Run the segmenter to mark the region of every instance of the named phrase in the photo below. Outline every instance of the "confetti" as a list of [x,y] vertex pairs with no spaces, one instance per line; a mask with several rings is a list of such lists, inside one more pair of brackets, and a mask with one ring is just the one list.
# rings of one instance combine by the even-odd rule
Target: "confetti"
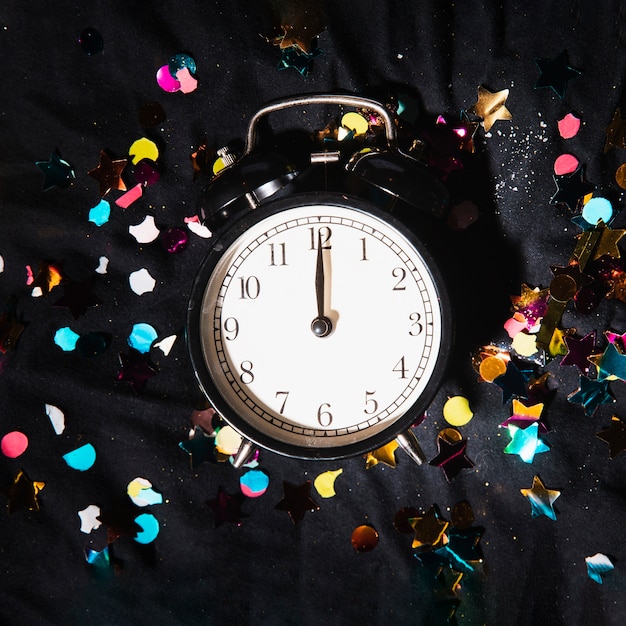
[[588,334],[581,338],[570,336],[565,337],[565,341],[568,351],[560,362],[561,366],[570,365],[577,366],[583,375],[587,375],[591,364],[588,359],[595,347],[596,339],[596,332],[591,330]]
[[349,130],[353,131],[355,136],[364,135],[369,129],[369,125],[367,120],[359,113],[352,111],[352,112],[345,113],[341,119],[341,125]]
[[563,175],[570,174],[576,171],[579,166],[579,161],[574,155],[568,154],[562,154],[555,160],[554,167],[554,173],[559,176]]
[[36,166],[43,172],[44,176],[43,190],[46,191],[55,187],[61,189],[65,189],[69,187],[75,177],[75,173],[73,167],[66,161],[60,157],[58,153],[53,152],[48,161],[37,161]]
[[[152,185],[160,180],[160,173],[155,164],[147,160],[143,160],[136,165],[134,169],[134,176],[140,187]],[[134,192],[140,196],[139,189]]]
[[283,481],[283,497],[279,503],[274,507],[278,510],[286,511],[294,524],[298,523],[303,519],[306,512],[314,512],[319,510],[320,506],[310,497],[311,481],[306,481],[299,485],[295,485],[287,481]]
[[601,553],[596,553],[595,555],[585,558],[588,576],[594,581],[600,584],[603,583],[602,575],[613,571],[614,567],[613,563],[609,557]]
[[115,200],[115,204],[121,208],[126,209],[137,200],[142,197],[143,193],[143,187],[141,184],[137,184],[121,196]]
[[64,351],[72,351],[76,348],[76,344],[80,336],[68,327],[64,327],[57,330],[54,337],[54,341],[56,345],[60,347]]
[[215,445],[219,452],[229,455],[235,455],[240,449],[243,439],[239,433],[237,433],[231,426],[227,425],[221,428],[220,428],[215,437]]
[[150,325],[146,323],[137,323],[139,324],[134,324],[131,332],[127,340],[129,346],[141,353],[148,353],[150,350],[153,343],[158,336],[156,330]]
[[583,375],[579,376],[579,388],[568,396],[567,399],[571,403],[583,405],[585,414],[590,417],[600,405],[616,402],[610,393],[608,386],[609,382],[605,380],[601,381],[591,379]]
[[68,466],[73,469],[80,471],[85,471],[91,468],[95,462],[96,458],[96,451],[92,444],[88,443],[65,454],[62,457]]
[[411,519],[409,523],[413,529],[414,533],[412,544],[412,548],[421,551],[427,551],[439,546],[443,540],[445,531],[449,528],[450,522],[442,519],[438,507],[432,505],[424,515]]
[[449,482],[463,469],[471,469],[475,464],[466,456],[467,440],[463,439],[459,431],[453,428],[447,428],[439,432],[437,439],[438,454],[429,463],[430,465],[440,467],[443,471],[447,481]]
[[179,447],[189,455],[191,468],[194,469],[204,462],[216,463],[214,438],[206,434],[201,427],[195,426],[188,440],[179,442]]
[[535,59],[535,62],[540,71],[540,75],[535,85],[535,89],[546,88],[551,88],[557,96],[563,100],[569,80],[578,77],[582,72],[568,65],[567,51],[563,51],[553,60],[542,58]]
[[605,130],[606,140],[605,138],[604,153],[608,152],[611,148],[626,148],[626,120],[621,115],[619,106],[615,111],[611,121]]
[[126,187],[121,177],[124,170],[127,164],[127,159],[112,159],[105,150],[100,150],[100,160],[98,166],[87,172],[88,175],[98,181],[100,194],[102,198],[112,190],[126,191]]
[[352,546],[356,552],[368,552],[372,550],[377,546],[379,539],[379,534],[373,526],[367,524],[363,524],[354,529],[351,536],[351,542]]
[[187,54],[182,53],[171,56],[168,62],[168,70],[173,77],[176,77],[179,71],[186,68],[191,74],[195,74],[197,71],[197,67],[195,59]]
[[117,378],[118,382],[127,382],[135,393],[141,393],[144,389],[149,379],[157,375],[158,371],[150,359],[149,355],[141,353],[131,348],[128,354],[119,352],[118,356],[121,368]]
[[89,221],[93,223],[99,227],[103,225],[108,222],[110,218],[111,208],[109,203],[106,199],[101,199],[99,203],[90,209],[89,214]]
[[613,415],[611,419],[611,424],[609,428],[596,433],[596,437],[609,444],[610,454],[610,458],[615,458],[617,455],[626,450],[626,425],[617,415]]
[[177,335],[170,335],[155,343],[154,342],[154,347],[160,349],[162,353],[166,356],[168,356],[173,346],[177,339]]
[[601,220],[606,224],[610,223],[613,216],[613,209],[611,203],[608,199],[600,197],[593,197],[583,206],[582,213],[583,219],[590,224],[595,225]]
[[205,226],[200,223],[198,217],[192,218],[185,218],[185,222],[190,231],[199,236],[203,238],[210,238],[212,234],[210,230]]
[[189,241],[189,236],[183,229],[173,227],[165,230],[161,235],[161,243],[167,252],[173,254],[179,253],[185,250]]
[[160,528],[159,523],[155,516],[150,513],[142,513],[135,518],[134,522],[142,529],[135,535],[134,540],[138,543],[143,544],[147,544],[151,543],[155,540],[159,533]]
[[133,272],[129,276],[129,280],[130,286],[133,292],[140,296],[146,293],[152,292],[155,289],[156,281],[145,267]]
[[159,150],[157,144],[153,141],[145,137],[143,137],[133,142],[133,143],[130,147],[128,153],[131,158],[131,164],[136,165],[141,161],[145,159],[155,162],[159,159]]
[[58,435],[63,433],[65,428],[65,417],[63,412],[57,407],[51,404],[45,403],[45,411],[47,415],[56,434]]
[[533,423],[527,427],[523,429],[511,424],[507,426],[511,440],[504,450],[504,454],[516,454],[526,463],[532,463],[536,454],[550,451],[550,449],[538,436],[539,424]]
[[176,92],[180,90],[180,82],[170,73],[168,65],[165,65],[160,67],[157,71],[156,75],[156,79],[157,83],[162,90],[167,92],[172,93]]
[[531,514],[533,518],[543,515],[552,520],[556,520],[556,514],[553,507],[555,500],[559,497],[561,492],[556,490],[546,489],[539,476],[535,475],[533,479],[533,483],[531,489],[520,489],[522,495],[528,499],[531,505]]
[[148,214],[141,223],[129,226],[128,231],[134,237],[138,243],[149,243],[157,239],[161,231],[157,227],[155,221],[154,216]]
[[63,294],[54,304],[55,307],[67,308],[74,319],[78,319],[80,316],[85,314],[88,308],[100,305],[102,301],[92,292],[94,280],[89,279],[84,281],[72,281],[64,283],[63,290]]
[[560,136],[564,139],[569,139],[574,137],[578,133],[581,124],[581,120],[571,113],[569,113],[562,118],[563,119],[558,120],[557,124]]
[[141,477],[137,477],[130,481],[127,486],[127,494],[132,501],[136,506],[143,507],[162,503],[163,499],[162,495],[154,490],[150,481]]
[[9,515],[22,508],[33,511],[40,511],[40,504],[38,496],[39,492],[45,487],[45,483],[40,481],[31,481],[27,476],[23,470],[19,470],[14,479],[11,485],[0,490],[0,492],[8,498],[7,509]]
[[78,515],[81,521],[80,531],[86,534],[88,534],[97,529],[101,526],[101,522],[98,518],[101,513],[100,507],[94,504],[90,504],[84,509],[78,511]]
[[19,431],[13,431],[4,435],[0,443],[0,449],[5,456],[9,458],[16,458],[22,455],[26,450],[29,444],[28,437],[23,433]]
[[396,467],[396,463],[395,452],[399,445],[395,439],[384,446],[375,450],[369,452],[365,455],[366,463],[366,469],[369,469],[381,462],[391,467]]
[[87,357],[94,357],[100,355],[105,352],[109,344],[109,339],[108,335],[98,332],[89,332],[79,337],[76,343],[76,348],[81,355]]
[[179,83],[179,89],[182,93],[187,94],[192,92],[197,89],[198,82],[196,78],[192,76],[188,68],[183,68],[176,73],[176,79]]
[[100,257],[99,258],[99,264],[97,268],[95,270],[96,273],[101,274],[103,275],[107,273],[108,266],[109,262],[109,260],[106,256],[102,256]]
[[111,566],[111,562],[109,545],[107,545],[100,551],[87,548],[84,549],[85,560],[88,564],[100,569],[105,570],[109,569]]
[[478,101],[467,110],[481,118],[485,132],[488,132],[496,121],[501,120],[507,121],[513,119],[510,111],[506,108],[505,104],[509,94],[509,90],[505,89],[498,92],[492,92],[480,85],[478,88]]
[[265,493],[269,485],[269,477],[263,471],[255,469],[250,469],[240,477],[240,489],[245,496],[252,498],[259,497]]
[[322,473],[317,476],[314,481],[314,486],[320,496],[324,498],[329,498],[335,496],[336,494],[334,486],[336,479],[343,471],[341,468],[337,470],[330,470]]
[[443,417],[448,423],[454,426],[462,426],[467,424],[473,418],[473,413],[470,408],[468,399],[462,396],[454,396],[447,399],[443,407]]

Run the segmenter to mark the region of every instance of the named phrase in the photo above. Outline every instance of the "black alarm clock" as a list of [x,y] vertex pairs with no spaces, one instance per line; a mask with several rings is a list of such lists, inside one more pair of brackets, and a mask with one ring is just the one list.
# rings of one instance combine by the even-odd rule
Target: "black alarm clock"
[[343,161],[334,153],[312,152],[311,164],[336,168],[352,181],[356,178],[383,196],[398,199],[434,216],[445,212],[447,191],[419,162],[398,148],[394,116],[379,102],[354,96],[325,94],[285,99],[262,108],[250,119],[244,152],[238,160],[223,152],[227,166],[209,182],[200,199],[200,215],[214,233],[194,284],[188,306],[187,343],[194,371],[206,398],[224,420],[240,433],[244,441],[234,464],[241,464],[256,445],[287,456],[308,459],[337,459],[366,453],[396,439],[418,463],[424,458],[409,428],[430,404],[443,378],[452,343],[452,314],[442,275],[419,235],[371,200],[345,191],[355,186],[301,190],[296,183],[307,175],[284,155],[256,150],[257,123],[266,115],[289,107],[328,104],[365,109],[376,114],[384,123],[385,147],[361,150]]

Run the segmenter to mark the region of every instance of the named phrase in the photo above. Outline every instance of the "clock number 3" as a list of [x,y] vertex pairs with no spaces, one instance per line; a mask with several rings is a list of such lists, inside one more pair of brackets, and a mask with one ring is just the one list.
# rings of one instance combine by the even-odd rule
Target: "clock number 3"
[[423,332],[423,326],[421,320],[421,315],[417,312],[413,312],[409,315],[409,319],[411,322],[411,326],[409,331],[409,335],[413,336],[417,336]]

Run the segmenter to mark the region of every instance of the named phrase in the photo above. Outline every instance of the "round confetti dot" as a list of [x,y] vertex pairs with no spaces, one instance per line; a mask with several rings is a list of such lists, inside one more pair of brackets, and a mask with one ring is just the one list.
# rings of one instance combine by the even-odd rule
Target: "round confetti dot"
[[89,214],[89,221],[93,223],[99,227],[103,225],[109,221],[110,217],[111,210],[109,202],[106,200],[102,199],[97,205],[90,209]]
[[138,532],[134,539],[137,542],[141,544],[148,544],[155,540],[159,532],[159,523],[155,516],[149,513],[143,513],[136,517],[134,521],[140,526],[142,530]]
[[108,340],[105,334],[97,332],[90,332],[80,337],[76,343],[76,348],[83,356],[88,357],[98,356],[104,352],[108,346]]
[[151,346],[156,339],[158,335],[155,329],[150,325],[146,323],[138,323],[133,326],[131,333],[128,338],[128,344],[139,352],[144,354],[150,351]]
[[488,356],[480,363],[479,370],[480,377],[487,382],[492,382],[500,376],[506,373],[506,364],[503,359],[493,356]]
[[566,302],[574,297],[578,289],[576,281],[573,277],[566,274],[559,274],[550,282],[550,294],[552,298],[560,302]]
[[473,413],[470,408],[468,399],[462,396],[453,396],[446,401],[443,408],[443,414],[445,421],[454,426],[461,426],[466,424],[473,418]]
[[446,441],[447,443],[452,444],[456,443],[462,440],[462,436],[460,432],[454,428],[447,428],[440,431],[437,436],[442,439]]
[[610,221],[613,215],[613,211],[611,203],[608,199],[600,197],[593,197],[584,206],[582,210],[582,216],[588,224],[596,225],[600,219],[606,224]]
[[554,170],[555,174],[560,176],[573,173],[577,168],[579,164],[579,160],[574,156],[570,154],[561,154],[555,161],[554,166]]
[[67,453],[62,457],[70,468],[80,471],[85,471],[93,466],[96,458],[96,453],[94,447],[90,444],[87,444]]
[[2,439],[0,443],[0,448],[5,456],[12,458],[16,458],[24,453],[28,446],[28,439],[26,435],[19,431],[14,431],[6,434]]
[[563,139],[568,139],[574,137],[578,133],[581,124],[581,120],[569,112],[565,117],[560,120],[558,120],[557,124],[560,134]]
[[90,56],[98,53],[102,51],[104,46],[103,36],[95,28],[89,27],[83,30],[80,34],[78,41],[83,51]]
[[139,111],[139,121],[142,126],[150,128],[158,125],[166,120],[166,114],[159,102],[151,102],[142,106]]
[[376,529],[369,525],[361,525],[354,530],[351,537],[351,543],[356,552],[368,552],[374,549],[378,543],[379,535]]
[[165,230],[161,235],[161,242],[167,252],[173,254],[181,252],[185,250],[189,241],[189,237],[186,231],[180,228],[172,227]]
[[252,498],[261,496],[265,493],[269,485],[269,478],[262,470],[251,469],[240,477],[240,487],[243,494],[248,497]]
[[361,114],[354,112],[348,112],[341,118],[341,125],[350,130],[354,131],[355,136],[365,134],[368,130],[369,126],[367,121]]
[[145,137],[144,137],[134,141],[129,150],[129,154],[132,158],[132,164],[136,165],[141,161],[145,159],[156,162],[159,156],[159,151],[155,142]]
[[152,276],[147,269],[143,268],[131,273],[129,276],[129,283],[133,291],[138,295],[142,295],[146,293],[151,292],[155,289],[156,281]]
[[217,432],[215,439],[215,445],[218,450],[224,454],[233,455],[237,453],[242,443],[242,438],[231,426],[224,426]]
[[168,68],[171,75],[174,79],[179,71],[186,68],[191,74],[195,74],[197,70],[196,62],[192,57],[186,54],[178,54],[170,57],[168,64]]
[[156,74],[157,85],[158,84],[160,88],[167,92],[172,93],[176,92],[180,90],[180,82],[176,78],[172,76],[167,65],[166,65],[159,68]]
[[615,178],[617,183],[622,189],[626,189],[626,162],[618,167],[616,171]]
[[76,344],[80,336],[68,327],[64,327],[57,330],[54,337],[54,341],[56,345],[60,347],[64,351],[72,351],[76,348]]

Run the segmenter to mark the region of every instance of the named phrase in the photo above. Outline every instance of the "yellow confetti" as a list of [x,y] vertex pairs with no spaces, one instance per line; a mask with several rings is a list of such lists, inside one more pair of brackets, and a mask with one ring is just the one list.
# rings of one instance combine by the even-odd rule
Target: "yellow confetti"
[[536,353],[538,350],[536,343],[536,337],[535,335],[523,332],[518,332],[513,339],[512,344],[513,349],[521,356],[529,357]]
[[355,136],[361,135],[366,133],[369,127],[367,120],[361,114],[354,112],[349,112],[342,116],[341,125],[350,130],[354,131]]
[[217,433],[215,439],[215,445],[218,451],[224,454],[233,455],[237,453],[243,440],[241,436],[231,427],[227,425],[221,428]]
[[337,470],[330,470],[322,473],[315,478],[314,483],[315,488],[321,497],[328,498],[335,496],[336,494],[334,487],[335,479],[343,472],[342,468]]
[[462,426],[468,423],[473,418],[473,413],[470,408],[468,399],[462,396],[453,396],[448,399],[444,405],[443,410],[444,419],[450,424],[454,426]]
[[135,165],[144,159],[147,159],[156,162],[159,156],[159,151],[157,146],[154,142],[147,138],[143,137],[143,138],[136,140],[131,146],[129,150],[129,154],[132,158],[133,165]]

